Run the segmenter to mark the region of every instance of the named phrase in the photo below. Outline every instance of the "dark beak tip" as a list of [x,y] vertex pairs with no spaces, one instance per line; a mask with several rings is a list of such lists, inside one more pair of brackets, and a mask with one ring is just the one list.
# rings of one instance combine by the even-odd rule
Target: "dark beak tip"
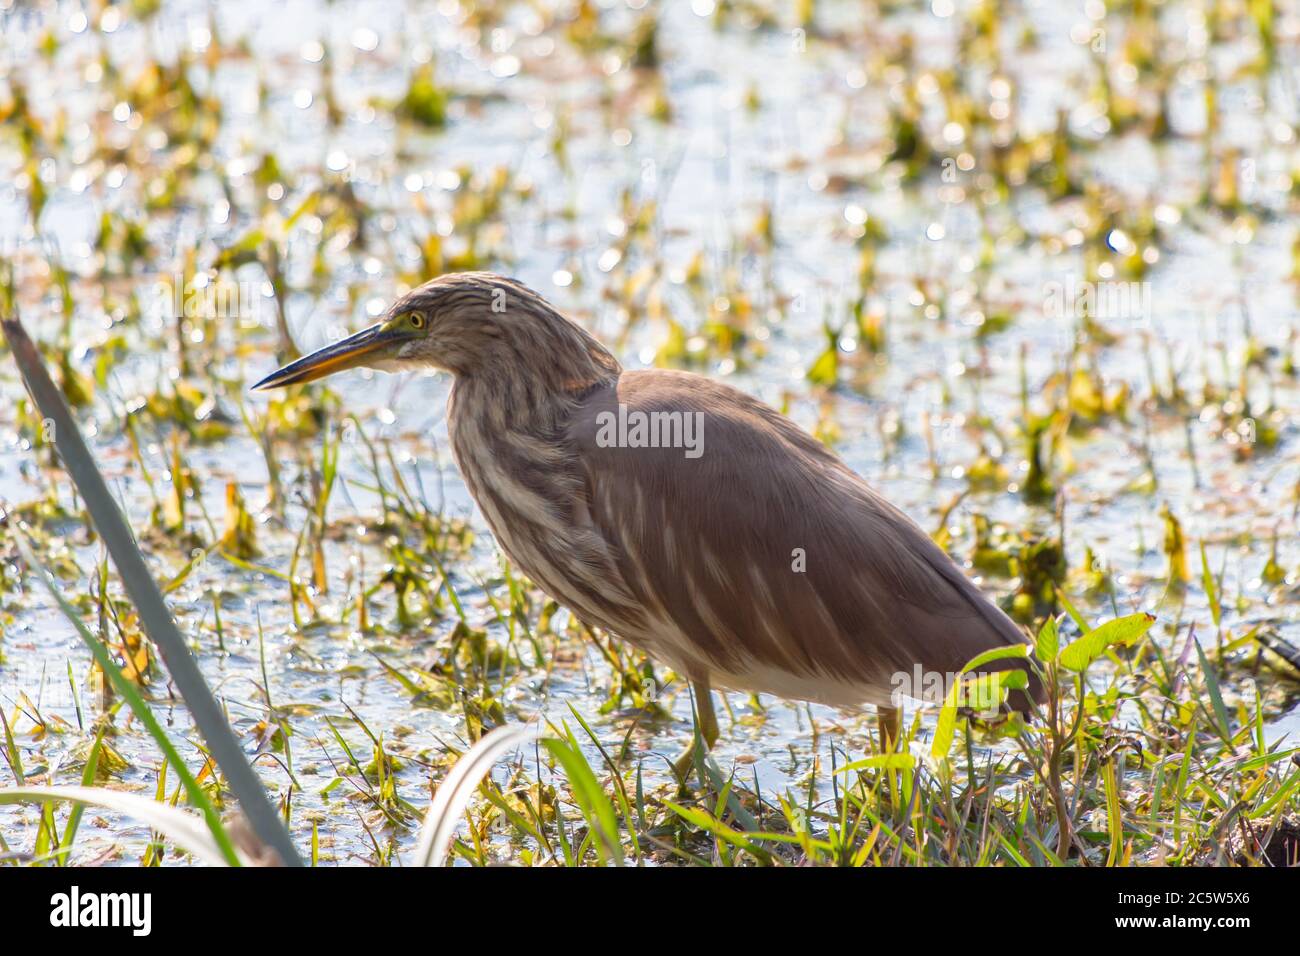
[[269,391],[281,387],[285,384],[282,380],[283,369],[278,369],[249,387],[249,392]]
[[376,325],[356,333],[342,340],[295,359],[275,370],[250,387],[249,391],[264,391],[317,380],[335,372],[356,366],[359,359],[386,344],[390,337],[384,335],[381,326]]

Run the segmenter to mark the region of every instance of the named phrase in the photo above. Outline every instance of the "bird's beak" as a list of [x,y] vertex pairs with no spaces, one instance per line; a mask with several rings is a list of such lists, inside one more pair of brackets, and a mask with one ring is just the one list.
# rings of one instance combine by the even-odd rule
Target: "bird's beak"
[[322,348],[278,369],[254,385],[252,390],[263,390],[310,382],[336,372],[368,364],[367,358],[377,351],[384,350],[407,340],[410,336],[394,328],[392,324],[386,322],[371,326],[340,341]]

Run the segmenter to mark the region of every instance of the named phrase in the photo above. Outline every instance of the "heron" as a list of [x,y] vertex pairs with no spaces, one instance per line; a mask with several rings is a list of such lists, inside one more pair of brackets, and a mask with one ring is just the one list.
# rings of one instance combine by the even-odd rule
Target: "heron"
[[[955,675],[982,652],[1028,642],[1026,636],[908,516],[881,496],[826,446],[777,411],[743,391],[703,375],[664,369],[628,370],[596,338],[520,281],[487,272],[463,272],[441,275],[400,296],[378,323],[279,368],[252,387],[266,390],[307,382],[357,366],[389,371],[434,368],[452,375],[447,419],[451,451],[465,483],[504,554],[545,592],[587,624],[618,635],[692,684],[696,743],[712,750],[720,734],[711,692],[728,689],[849,708],[875,705],[883,748],[900,740],[899,674]],[[1025,670],[1024,686],[1009,695],[1008,706],[1027,713],[1043,696],[1042,680],[1024,660],[1008,656],[977,670]],[[695,753],[690,746],[674,766],[683,780]],[[925,701],[924,688],[911,688],[905,695]]]

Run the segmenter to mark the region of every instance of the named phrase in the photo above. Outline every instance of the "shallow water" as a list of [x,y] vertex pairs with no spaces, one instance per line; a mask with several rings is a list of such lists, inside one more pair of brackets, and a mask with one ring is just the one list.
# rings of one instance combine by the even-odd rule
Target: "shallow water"
[[[750,30],[739,15],[719,29],[683,2],[662,5],[657,39],[670,122],[645,115],[654,77],[628,68],[625,45],[577,51],[562,27],[521,6],[504,5],[502,21],[480,35],[463,25],[464,7],[380,3],[224,3],[213,9],[219,37],[249,52],[191,68],[191,82],[223,103],[212,154],[234,183],[233,204],[210,173],[178,205],[144,211],[144,175],[93,156],[92,143],[138,144],[146,133],[114,118],[92,68],[102,49],[121,72],[204,47],[208,6],[170,2],[148,28],[127,20],[105,41],[77,24],[70,4],[7,17],[0,71],[23,82],[40,118],[63,111],[71,142],[49,170],[39,242],[28,229],[21,160],[12,141],[1,149],[0,247],[36,288],[50,258],[74,274],[76,366],[89,373],[109,334],[125,334],[132,348],[83,417],[104,471],[138,530],[146,528],[154,499],[121,431],[120,410],[154,391],[177,364],[161,309],[141,323],[108,322],[122,296],[173,275],[192,246],[202,266],[248,231],[265,201],[289,214],[323,178],[344,174],[370,209],[367,248],[336,240],[323,251],[328,273],[310,293],[322,221],[309,213],[286,241],[289,325],[304,351],[361,326],[390,302],[400,274],[419,270],[418,240],[433,232],[463,243],[456,202],[501,168],[513,186],[479,237],[492,268],[518,276],[612,343],[628,367],[654,365],[675,321],[698,368],[760,396],[831,439],[845,460],[930,531],[983,447],[1023,473],[1023,450],[1002,445],[1020,419],[1020,354],[1034,398],[1070,352],[1070,325],[1043,313],[1045,284],[1082,279],[1078,201],[1051,202],[1027,185],[982,228],[972,201],[980,170],[904,182],[883,149],[890,84],[864,71],[906,29],[915,30],[915,63],[945,66],[955,58],[956,19],[903,10],[865,26],[855,5],[821,4],[822,36],[801,36],[789,25]],[[1209,418],[1190,424],[1194,468],[1181,418],[1140,413],[1074,437],[1062,517],[1071,567],[1091,548],[1114,573],[1115,601],[1078,599],[1092,616],[1158,609],[1164,621],[1213,635],[1195,542],[1225,574],[1225,626],[1239,633],[1261,621],[1299,645],[1296,379],[1254,377],[1251,405],[1277,409],[1278,446],[1241,459]],[[342,864],[376,857],[368,826],[407,850],[414,832],[385,830],[348,781],[326,792],[344,758],[327,718],[365,763],[373,749],[357,717],[400,759],[399,794],[422,809],[450,745],[465,746],[461,708],[420,705],[379,664],[425,667],[447,644],[456,616],[398,634],[390,588],[376,592],[369,615],[384,631],[361,633],[354,620],[295,629],[285,581],[210,557],[169,597],[180,624],[251,753],[262,717],[262,652],[273,704],[293,716],[293,832],[301,845],[318,822],[324,859]],[[1145,315],[1111,323],[1125,343],[1098,354],[1104,380],[1148,392],[1147,333],[1158,377],[1171,361],[1185,391],[1239,366],[1248,327],[1262,346],[1295,352],[1294,203],[1274,185],[1297,151],[1274,102],[1256,110],[1252,80],[1221,89],[1246,105],[1219,134],[1250,158],[1259,219],[1251,225],[1199,210],[1168,221]],[[97,707],[84,685],[89,660],[74,631],[34,585],[12,589],[16,568],[5,575],[0,701],[14,728],[28,775],[76,781],[73,756]],[[443,407],[449,382],[439,375],[352,373],[331,383],[372,441],[389,440],[406,481],[422,485],[430,508],[470,520],[477,536],[471,555],[453,559],[453,580],[471,622],[505,639],[482,585],[503,601],[499,560],[448,455]],[[731,694],[717,760],[768,793],[828,780],[830,762],[867,750],[868,720],[825,708]],[[232,480],[258,518],[259,564],[286,573],[311,499],[301,466],[319,458],[319,436],[281,453],[290,497],[283,525],[267,512],[266,461],[234,411],[231,438],[184,451],[218,531]],[[1097,138],[1081,103],[1091,56],[1069,33],[1084,17],[1040,1],[1002,23],[1004,39],[1031,24],[1042,38],[1037,51],[1008,53],[1022,127],[1049,130],[1059,109],[1073,109],[1078,136]],[[564,635],[554,668],[526,667],[497,685],[511,719],[567,719],[572,704],[608,743],[622,739],[634,717],[604,712],[611,669],[593,646]],[[355,529],[373,522],[379,506],[366,443],[344,435],[326,553],[330,592],[317,598],[322,620],[336,619],[385,567],[385,551]],[[1180,209],[1195,199],[1206,174],[1197,143],[1177,140],[1153,147],[1138,133],[1110,137],[1086,158],[1091,178],[1134,207]],[[885,228],[867,308],[885,318],[888,357],[871,358],[845,325],[841,358],[856,370],[835,392],[813,388],[805,378],[854,295],[862,222]],[[255,297],[250,317],[231,318],[213,352],[235,391],[273,369],[273,306],[259,266],[239,270]],[[100,285],[92,245],[104,210],[142,217],[157,252],[149,267]],[[453,97],[445,130],[417,133],[374,104],[404,94],[410,63],[433,60]],[[972,514],[1050,532],[1058,517],[1006,491],[971,491],[949,517],[955,556],[970,557]],[[5,403],[0,497],[11,506],[39,498],[47,481]],[[653,786],[690,731],[688,696],[671,686],[665,699],[676,720],[639,726],[632,738]],[[138,859],[147,830],[107,813],[79,835],[77,858]],[[1193,578],[1181,616],[1166,596],[1160,503],[1182,520]],[[119,784],[152,793],[159,760],[152,744],[123,716],[112,744],[130,762]],[[747,343],[728,354],[711,354],[700,332],[711,305],[735,309],[748,298]],[[1197,81],[1172,90],[1174,127],[1195,132],[1204,122]],[[28,329],[53,342],[62,321],[51,293],[23,305]],[[10,848],[28,848],[38,813],[5,806],[0,823]],[[269,147],[291,188],[270,200],[249,174]],[[188,561],[190,546],[147,541],[158,578],[168,580]],[[145,464],[164,494],[172,450],[161,434],[145,438]],[[330,52],[341,127],[325,123],[318,44]],[[179,740],[192,730],[160,675],[153,700]],[[88,586],[100,555],[79,528],[65,540]],[[1140,476],[1144,420],[1160,488],[1152,495],[1125,490]],[[602,3],[608,32],[624,36],[642,13]],[[1014,322],[982,343],[976,334],[984,310],[1009,313]],[[651,225],[628,243],[629,205],[652,201]],[[1295,739],[1297,715],[1279,702],[1270,733]],[[281,795],[289,782],[282,764],[263,756],[258,769]],[[1285,584],[1260,581],[1275,536]],[[51,62],[33,51],[46,27],[63,43]],[[937,479],[922,431],[926,414],[936,422]],[[213,592],[219,592],[225,654],[214,637]],[[142,154],[146,162],[168,162],[165,136]],[[4,363],[4,395],[22,394],[11,365]],[[774,226],[771,248],[754,226],[766,212]],[[1174,34],[1187,5],[1167,4]],[[60,475],[57,495],[70,508],[73,495]],[[49,732],[33,736],[33,703]],[[937,95],[924,114],[942,121]],[[698,256],[704,278],[686,281]],[[210,535],[195,507],[192,529]]]

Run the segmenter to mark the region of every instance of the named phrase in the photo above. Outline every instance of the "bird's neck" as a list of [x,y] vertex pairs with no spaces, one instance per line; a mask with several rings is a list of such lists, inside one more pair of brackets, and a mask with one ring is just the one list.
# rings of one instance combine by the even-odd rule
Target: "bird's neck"
[[456,376],[448,400],[448,424],[453,445],[458,454],[477,454],[473,446],[505,439],[535,445],[560,442],[578,404],[595,389],[609,387],[617,382],[620,371],[591,378],[571,387],[561,387],[516,375],[505,374],[495,377],[480,375]]
[[451,398],[452,416],[473,417],[484,427],[500,433],[510,431],[544,432],[565,425],[574,405],[594,389],[616,382],[622,370],[619,362],[598,341],[579,326],[557,314],[519,329],[519,334],[497,340],[496,347],[484,353],[471,367],[456,373]]
[[521,393],[512,393],[508,382],[495,383],[472,376],[456,378],[448,400],[448,431],[452,452],[465,483],[508,555],[535,574],[537,565],[518,549],[511,549],[512,537],[527,520],[545,525],[558,534],[563,525],[551,526],[553,517],[561,515],[578,493],[572,450],[565,436],[579,397],[545,391],[526,401]]

